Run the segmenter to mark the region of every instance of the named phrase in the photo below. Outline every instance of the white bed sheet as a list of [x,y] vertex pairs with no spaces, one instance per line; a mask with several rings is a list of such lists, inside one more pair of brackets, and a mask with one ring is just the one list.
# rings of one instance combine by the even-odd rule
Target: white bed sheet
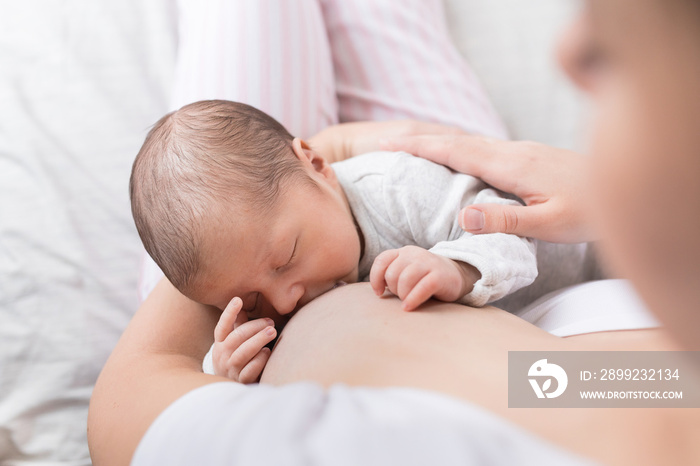
[[4,466],[35,464],[90,465],[85,432],[88,404],[97,375],[137,306],[136,287],[140,246],[130,213],[127,184],[131,163],[143,139],[144,132],[166,109],[175,55],[175,17],[170,0],[78,1],[65,2],[1,0],[0,15],[0,463]]

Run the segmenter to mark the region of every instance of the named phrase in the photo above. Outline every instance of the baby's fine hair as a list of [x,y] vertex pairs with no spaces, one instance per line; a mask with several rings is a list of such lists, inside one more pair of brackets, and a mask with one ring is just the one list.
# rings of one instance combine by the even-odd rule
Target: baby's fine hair
[[282,185],[292,178],[308,178],[292,149],[293,137],[280,123],[265,113],[245,104],[221,100],[209,100],[192,103],[162,117],[149,132],[134,162],[130,182],[130,192],[132,212],[138,232],[146,250],[174,286],[184,293],[192,286],[202,266],[200,245],[202,225],[207,222],[216,222],[221,215],[229,217],[239,211],[226,209],[236,205],[243,206],[246,210],[264,214],[274,208]]

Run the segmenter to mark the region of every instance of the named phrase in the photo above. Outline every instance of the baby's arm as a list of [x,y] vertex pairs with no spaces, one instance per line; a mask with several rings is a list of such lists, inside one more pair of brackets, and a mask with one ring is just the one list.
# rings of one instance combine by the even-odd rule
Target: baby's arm
[[[455,173],[446,168],[406,154],[398,154],[390,172],[383,183],[383,209],[393,230],[388,231],[394,244],[411,244],[420,248],[393,249],[378,255],[370,273],[370,280],[376,292],[383,292],[385,286],[400,297],[410,298],[406,308],[413,308],[432,296],[447,301],[457,301],[474,306],[483,306],[532,283],[537,275],[537,262],[534,242],[530,239],[504,234],[473,235],[462,230],[457,221],[457,214],[463,206],[480,203],[490,203],[520,205],[517,201],[508,198],[476,178]],[[415,289],[419,300],[415,300],[405,288]],[[416,277],[427,278],[422,285]],[[433,259],[437,255],[441,260]]]
[[269,358],[271,350],[264,346],[274,339],[276,332],[272,319],[264,318],[247,321],[245,314],[241,314],[242,302],[238,297],[232,299],[223,312],[215,329],[215,340],[212,350],[212,358],[215,375],[227,377],[241,383],[252,383],[258,380]]
[[[519,237],[514,235],[499,233],[480,235],[465,233],[454,239],[439,242],[429,249],[431,253],[463,263],[469,264],[479,271],[480,277],[469,293],[459,298],[460,302],[473,306],[481,306],[499,299],[531,284],[538,275],[535,243],[532,239]],[[490,203],[519,205],[519,203],[505,198],[496,191],[489,188],[479,192],[472,203]]]
[[[501,233],[475,236],[463,231],[457,239],[441,241],[428,250],[417,246],[409,246],[385,251],[377,256],[370,271],[370,282],[375,292],[380,296],[387,288],[403,301],[402,309],[411,311],[432,297],[448,302],[457,301],[473,306],[481,306],[499,299],[533,282],[537,275],[537,263],[534,242],[529,239]],[[486,202],[506,204],[518,204],[499,195],[494,189],[483,189],[475,198],[475,202]]]

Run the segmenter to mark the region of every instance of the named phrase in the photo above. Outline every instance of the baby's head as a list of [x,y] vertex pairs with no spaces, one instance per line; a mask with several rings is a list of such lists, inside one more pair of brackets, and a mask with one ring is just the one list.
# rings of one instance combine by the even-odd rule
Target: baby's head
[[341,282],[356,281],[361,242],[349,206],[332,169],[323,157],[289,134],[284,127],[268,115],[245,104],[215,100],[192,103],[160,119],[150,131],[134,163],[130,185],[132,211],[139,234],[147,251],[174,286],[191,299],[223,309],[234,296],[240,296],[251,318],[285,315]]

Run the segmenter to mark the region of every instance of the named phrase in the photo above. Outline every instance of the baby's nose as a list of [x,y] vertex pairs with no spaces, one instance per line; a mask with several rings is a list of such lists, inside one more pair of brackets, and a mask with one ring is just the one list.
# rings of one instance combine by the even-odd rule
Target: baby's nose
[[279,314],[284,315],[291,313],[295,310],[305,293],[305,289],[302,284],[294,284],[284,293],[283,293],[275,307]]

